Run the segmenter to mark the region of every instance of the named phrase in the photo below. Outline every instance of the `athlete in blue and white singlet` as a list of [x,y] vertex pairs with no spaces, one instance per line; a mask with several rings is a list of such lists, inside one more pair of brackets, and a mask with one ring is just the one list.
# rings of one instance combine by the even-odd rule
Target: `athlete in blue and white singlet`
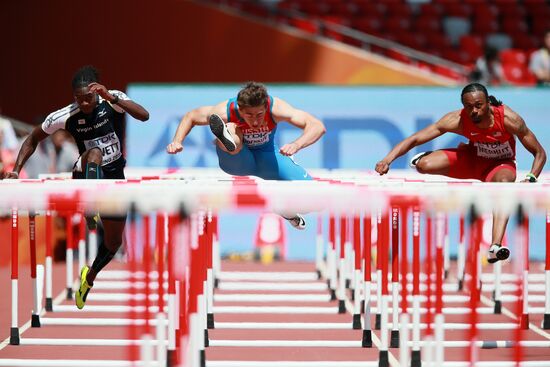
[[[269,95],[263,83],[249,82],[239,92],[237,97],[222,102],[214,106],[199,107],[189,112],[182,118],[172,142],[167,147],[168,154],[176,154],[183,150],[182,142],[193,127],[199,125],[209,125],[217,139],[216,146],[220,168],[229,174],[240,176],[255,176],[268,180],[311,180],[310,175],[293,160],[292,156],[300,150],[316,142],[326,132],[322,122],[307,112],[295,108],[283,100]],[[284,121],[302,129],[303,133],[295,140],[280,147],[275,144],[274,138],[278,124]],[[292,226],[297,226],[291,221]]]

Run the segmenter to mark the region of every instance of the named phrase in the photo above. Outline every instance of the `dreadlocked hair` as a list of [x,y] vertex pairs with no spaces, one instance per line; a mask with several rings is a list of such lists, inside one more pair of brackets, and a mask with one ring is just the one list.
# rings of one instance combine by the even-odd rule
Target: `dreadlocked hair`
[[73,90],[84,87],[86,87],[91,83],[99,81],[99,73],[94,67],[90,65],[86,65],[81,68],[74,74],[72,82],[72,86]]
[[251,81],[246,84],[239,92],[237,98],[237,104],[241,107],[255,107],[262,106],[267,104],[268,95],[266,87],[261,83]]
[[503,102],[492,95],[489,95],[487,90],[485,86],[479,83],[473,83],[466,85],[463,89],[461,93],[461,101],[465,94],[475,92],[481,91],[486,97],[491,105],[494,106],[500,106],[504,103]]

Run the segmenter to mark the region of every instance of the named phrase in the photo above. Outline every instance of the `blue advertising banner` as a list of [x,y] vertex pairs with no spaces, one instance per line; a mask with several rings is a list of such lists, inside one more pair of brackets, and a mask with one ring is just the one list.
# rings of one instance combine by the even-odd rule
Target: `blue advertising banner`
[[[436,121],[448,112],[461,109],[460,88],[424,87],[384,87],[285,85],[268,85],[269,94],[285,100],[295,107],[313,114],[324,122],[328,132],[319,142],[299,152],[294,159],[305,168],[348,169],[372,170],[377,162],[396,144],[404,138]],[[218,162],[213,141],[213,136],[207,127],[194,128],[185,141],[183,152],[177,155],[166,155],[165,149],[172,139],[180,120],[185,113],[199,106],[212,105],[236,96],[241,85],[160,85],[135,84],[129,86],[127,93],[133,99],[147,108],[150,113],[150,121],[144,124],[130,118],[127,125],[126,153],[129,167],[218,167]],[[550,147],[549,110],[550,90],[529,88],[490,88],[489,92],[521,115],[544,147]],[[289,249],[289,258],[311,259],[314,255],[314,231],[315,217],[310,214],[308,231],[298,232],[289,228],[289,241],[304,244],[300,250]],[[456,146],[465,138],[452,134],[446,134],[413,150],[392,164],[392,168],[408,169],[408,159],[418,152]],[[277,135],[279,145],[292,141],[302,132],[289,124],[281,123],[278,128]],[[251,246],[254,231],[246,230],[246,235],[234,235],[224,243],[231,249]],[[540,246],[544,245],[542,221],[534,220],[532,224],[532,244],[542,251],[530,251],[541,256],[545,253]],[[518,169],[529,171],[533,160],[532,155],[518,142],[517,155]],[[256,217],[252,215],[248,220],[239,221],[240,225],[254,229]],[[235,228],[232,220],[221,218],[220,222],[222,233],[225,226]]]

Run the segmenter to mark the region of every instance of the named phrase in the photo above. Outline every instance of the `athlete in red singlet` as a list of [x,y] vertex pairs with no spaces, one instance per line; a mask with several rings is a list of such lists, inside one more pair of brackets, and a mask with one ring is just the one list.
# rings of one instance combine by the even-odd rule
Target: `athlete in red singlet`
[[[461,100],[464,108],[447,114],[438,121],[407,138],[395,146],[388,155],[376,164],[375,170],[382,175],[388,172],[390,164],[397,158],[405,154],[412,149],[448,132],[459,134],[469,139],[469,144],[461,144],[456,148],[419,153],[412,158],[411,164],[418,172],[428,174],[437,174],[460,179],[477,179],[484,182],[514,182],[516,178],[515,149],[515,137],[517,137],[527,150],[533,154],[534,158],[531,170],[522,182],[535,182],[540,174],[546,161],[546,153],[534,134],[519,115],[493,96],[489,96],[486,87],[477,83],[468,84],[462,91]],[[508,216],[495,213],[493,220],[492,244],[489,249],[488,261],[492,263],[509,257],[509,250],[501,245],[508,219]]]

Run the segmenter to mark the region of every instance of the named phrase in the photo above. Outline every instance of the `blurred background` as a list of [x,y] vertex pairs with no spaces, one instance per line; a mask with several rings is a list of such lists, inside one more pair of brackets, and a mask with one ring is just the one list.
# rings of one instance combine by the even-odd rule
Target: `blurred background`
[[[83,2],[63,0],[0,1],[0,37],[2,48],[0,60],[0,140],[2,169],[9,169],[26,134],[48,114],[70,103],[72,96],[70,83],[74,72],[83,65],[92,64],[100,71],[102,83],[110,89],[123,90],[152,113],[146,125],[127,119],[126,153],[129,168],[152,167],[166,169],[218,166],[209,129],[195,129],[185,142],[184,153],[169,157],[164,151],[181,117],[192,108],[216,103],[234,96],[245,81],[254,80],[266,83],[271,93],[320,118],[329,129],[321,141],[298,154],[296,160],[307,169],[351,169],[368,171],[401,139],[435,121],[447,112],[461,108],[459,91],[468,82],[477,81],[487,85],[490,92],[521,115],[546,148],[550,147],[549,113],[550,47],[550,2],[546,0],[277,0],[158,1],[132,0]],[[41,173],[66,171],[66,163],[75,153],[70,137],[60,136],[43,143],[26,167],[26,177],[35,178]],[[253,243],[258,214],[241,214],[240,227],[221,242],[228,245],[227,251],[245,251]],[[305,244],[288,250],[288,257],[301,259],[313,257],[315,216],[309,216],[310,228],[307,232],[288,231],[289,242]],[[407,159],[418,151],[455,146],[462,138],[449,135],[421,147],[394,163],[393,168],[407,169]],[[518,146],[518,169],[528,171],[532,162],[531,154]],[[295,138],[299,131],[283,124],[277,136],[281,144]],[[533,224],[542,244],[542,220]],[[229,214],[219,225],[235,228]]]

